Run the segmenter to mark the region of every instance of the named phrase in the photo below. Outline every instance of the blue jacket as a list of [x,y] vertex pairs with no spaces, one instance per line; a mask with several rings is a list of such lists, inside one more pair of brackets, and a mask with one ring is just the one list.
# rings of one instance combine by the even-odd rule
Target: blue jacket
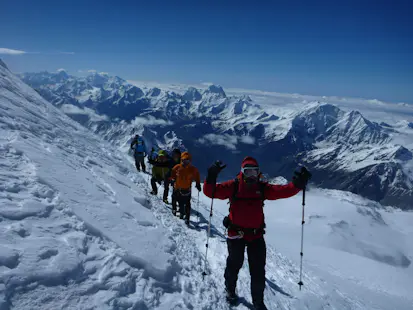
[[145,143],[141,137],[137,138],[134,138],[132,142],[131,143],[131,148],[134,149],[135,156],[140,155],[146,155],[147,152]]

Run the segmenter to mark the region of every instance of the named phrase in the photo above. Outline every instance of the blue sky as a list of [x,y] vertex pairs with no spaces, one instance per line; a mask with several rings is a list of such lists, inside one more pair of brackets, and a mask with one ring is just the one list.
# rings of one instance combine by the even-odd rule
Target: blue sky
[[332,95],[371,98],[397,102],[413,102],[413,19],[410,15],[413,7],[408,1],[232,1],[121,1],[54,1],[26,1],[14,0],[3,3],[0,12],[0,47],[28,52],[20,55],[0,55],[15,72],[65,69],[73,74],[91,69],[108,72],[128,79],[167,82],[193,83],[212,82],[228,87],[234,87],[318,95]]

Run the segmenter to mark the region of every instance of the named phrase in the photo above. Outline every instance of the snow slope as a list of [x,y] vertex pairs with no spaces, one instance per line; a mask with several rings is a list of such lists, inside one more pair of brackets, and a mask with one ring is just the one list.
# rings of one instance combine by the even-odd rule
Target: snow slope
[[[172,217],[169,210],[155,197],[148,197],[147,175],[132,174],[133,166],[113,148],[67,117],[1,66],[0,71],[0,123],[1,129],[0,186],[0,271],[0,309],[227,309],[223,297],[222,275],[225,262],[225,240],[215,231],[211,243],[209,274],[204,281],[201,276],[206,224],[205,220],[195,230],[189,230],[178,220]],[[277,307],[288,309],[299,303],[326,305],[326,300],[336,304],[338,309],[353,302],[339,296],[326,296],[317,279],[306,278],[313,283],[300,299],[293,297],[298,268],[279,254],[270,251],[269,260],[283,267],[269,268],[268,291],[267,297],[270,308]],[[239,290],[246,299],[241,309],[249,306],[248,280],[244,279]],[[272,281],[283,281],[283,289]],[[241,276],[245,279],[245,268]]]
[[[200,195],[200,204],[193,198],[194,212],[190,230],[171,214],[170,209],[158,197],[148,196],[148,175],[136,173],[129,158],[70,119],[11,74],[4,66],[0,66],[0,273],[0,309],[228,309],[223,298],[223,271],[225,267],[226,251],[225,237],[221,222],[228,207],[225,202],[216,202],[206,277],[202,279],[203,264],[210,199]],[[315,190],[308,193],[309,220],[305,246],[304,289],[300,293],[297,288],[300,217],[300,197],[268,203],[266,209],[268,229],[266,236],[268,247],[266,301],[269,309],[411,309],[413,302],[410,294],[413,252],[409,240],[413,236],[412,213],[378,210],[379,206],[350,194]],[[250,309],[248,266],[246,262],[240,274],[238,292],[243,298],[239,309]]]

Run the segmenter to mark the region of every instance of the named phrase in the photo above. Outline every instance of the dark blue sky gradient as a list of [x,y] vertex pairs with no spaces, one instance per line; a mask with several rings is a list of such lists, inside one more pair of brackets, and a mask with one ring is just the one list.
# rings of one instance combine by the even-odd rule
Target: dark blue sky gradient
[[[235,87],[319,95],[331,95],[373,98],[391,101],[413,102],[413,4],[407,1],[218,1],[25,1],[14,0],[3,3],[0,12],[0,47],[18,49],[36,53],[17,56],[0,56],[16,71],[31,71],[65,69],[74,74],[79,70],[95,69],[130,79],[189,83],[212,82],[221,84],[225,87]],[[57,53],[63,51],[76,52],[72,55]]]

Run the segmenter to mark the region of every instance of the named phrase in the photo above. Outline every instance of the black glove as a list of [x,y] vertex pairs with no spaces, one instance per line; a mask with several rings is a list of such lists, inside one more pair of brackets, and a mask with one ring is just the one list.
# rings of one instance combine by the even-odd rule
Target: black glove
[[175,181],[176,180],[170,180],[170,186],[174,187]]
[[216,182],[218,175],[226,166],[221,161],[217,160],[213,165],[208,168],[208,173],[206,178],[206,182],[209,184],[216,184]]
[[196,185],[196,189],[200,192],[202,190],[201,185],[202,184],[198,183]]
[[302,167],[300,171],[301,172],[295,171],[294,174],[292,182],[296,188],[300,189],[304,189],[306,186],[309,180],[310,178],[311,180],[312,174],[304,167]]

